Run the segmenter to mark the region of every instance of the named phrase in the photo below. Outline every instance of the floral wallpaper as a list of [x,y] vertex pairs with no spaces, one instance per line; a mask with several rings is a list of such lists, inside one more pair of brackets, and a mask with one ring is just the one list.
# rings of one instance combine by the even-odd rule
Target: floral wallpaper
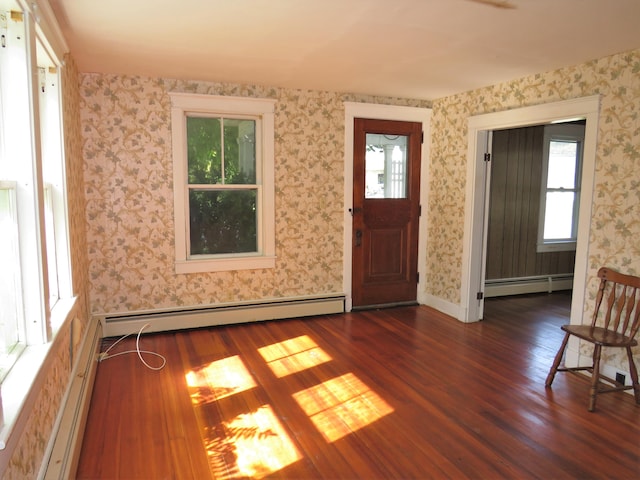
[[[63,72],[65,139],[74,289],[79,299],[70,327],[60,332],[45,381],[4,477],[8,479],[34,478],[40,466],[89,314],[295,295],[336,292],[342,289],[342,194],[344,119],[343,100],[429,107],[431,102],[252,86],[78,73],[72,57],[67,56]],[[471,115],[597,94],[602,97],[596,165],[595,193],[589,250],[588,310],[592,302],[598,266],[605,264],[630,273],[640,274],[640,152],[640,50],[637,50],[433,101],[429,206],[431,210],[427,252],[428,293],[455,304],[459,303],[466,172],[466,120]],[[276,98],[276,232],[278,261],[275,269],[209,274],[175,275],[173,268],[173,213],[169,106],[168,91]],[[622,358],[605,353],[605,362],[624,365]]]
[[[597,282],[596,273],[600,266],[606,265],[626,273],[640,274],[640,158],[640,49],[545,73],[538,74],[501,84],[433,101],[429,209],[438,214],[430,215],[427,259],[428,293],[456,304],[460,303],[461,265],[463,242],[467,141],[467,120],[469,116],[598,94],[601,98],[601,111],[599,121],[594,196],[592,208],[591,236],[589,242],[588,274],[586,312],[591,310]],[[603,361],[624,367],[626,361],[620,356],[611,359],[611,352],[604,352]]]
[[[640,273],[639,244],[633,240],[639,235],[639,170],[634,167],[640,154],[639,90],[640,51],[632,51],[444,98],[431,102],[246,85],[94,74],[81,74],[81,117],[87,201],[87,239],[90,269],[91,313],[103,313],[336,292],[342,291],[343,121],[343,100],[432,107],[429,209],[426,274],[431,278],[425,293],[459,305],[466,177],[467,119],[473,115],[597,94],[602,98],[596,165],[596,181],[589,255],[589,296],[598,266],[606,264],[631,273]],[[173,266],[173,205],[169,91],[276,99],[276,269],[181,275],[176,275]]]
[[88,298],[88,268],[86,248],[86,228],[84,188],[79,106],[79,86],[77,69],[72,57],[67,54],[62,72],[64,139],[66,162],[70,247],[72,254],[71,264],[73,281],[73,290],[78,299],[75,308],[70,314],[70,321],[64,324],[53,341],[47,364],[43,365],[44,385],[37,394],[32,410],[27,412],[28,418],[23,432],[17,443],[7,469],[1,477],[5,480],[22,480],[36,477],[40,469],[62,401],[70,380],[70,375],[89,317]]
[[[88,230],[87,236],[90,266],[91,313],[103,313],[338,292],[342,292],[344,100],[424,106],[426,102],[347,95],[319,91],[291,90],[266,87],[85,73],[81,78],[81,86]],[[174,243],[170,101],[168,92],[185,92],[205,94],[277,99],[275,115],[276,268],[272,269],[177,275],[174,270]]]

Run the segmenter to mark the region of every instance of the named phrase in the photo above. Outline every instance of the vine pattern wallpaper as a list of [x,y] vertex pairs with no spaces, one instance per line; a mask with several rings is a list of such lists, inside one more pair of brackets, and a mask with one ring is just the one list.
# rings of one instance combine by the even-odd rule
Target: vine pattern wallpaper
[[[429,283],[429,294],[458,305],[460,301],[464,216],[464,203],[466,183],[467,120],[470,116],[575,98],[599,95],[601,100],[596,154],[594,195],[588,253],[588,276],[585,311],[592,311],[598,280],[595,276],[600,266],[610,266],[625,273],[640,274],[640,143],[640,49],[580,64],[437,100],[433,103],[429,210],[436,213],[430,216],[427,259],[427,273],[433,281]],[[627,370],[626,355],[615,355],[605,349],[603,360]],[[590,355],[589,346],[583,346],[583,353]]]
[[[340,292],[342,288],[344,113],[343,100],[418,106],[424,106],[424,102],[397,99],[349,96],[326,92],[97,74],[83,74],[81,84],[87,214],[92,313],[106,313]],[[176,274],[174,270],[174,242],[170,103],[168,92],[177,92],[277,99],[275,114],[276,268],[199,274]]]
[[[354,101],[432,107],[429,209],[426,274],[431,278],[427,293],[455,304],[459,303],[466,172],[467,118],[472,115],[598,94],[601,98],[594,196],[588,257],[589,271],[587,310],[592,306],[596,270],[605,264],[629,273],[640,274],[640,120],[640,49],[430,102],[262,87],[77,73],[72,57],[66,57],[63,81],[65,100],[65,141],[74,287],[79,300],[70,329],[61,332],[42,390],[38,394],[4,477],[8,479],[34,478],[39,469],[67,383],[74,354],[90,314],[284,296],[336,292],[342,289],[342,194],[344,120],[343,101]],[[175,275],[172,264],[173,248],[172,187],[168,91],[276,98],[276,226],[278,265],[275,269],[211,274]],[[605,353],[605,362],[623,365],[621,359]]]
[[[429,165],[429,221],[426,274],[430,279],[425,294],[459,305],[466,177],[467,120],[469,116],[592,95],[601,95],[594,199],[589,256],[588,296],[593,294],[596,269],[604,263],[634,274],[640,272],[638,243],[634,241],[640,230],[638,160],[640,154],[639,89],[640,51],[636,50],[440,99],[433,102],[342,95],[335,93],[216,83],[91,74],[81,74],[81,115],[83,128],[92,314],[339,292],[342,288],[343,122],[345,100],[433,107]],[[176,275],[173,269],[173,220],[169,91],[276,99],[276,244],[277,264],[275,269],[202,274]]]

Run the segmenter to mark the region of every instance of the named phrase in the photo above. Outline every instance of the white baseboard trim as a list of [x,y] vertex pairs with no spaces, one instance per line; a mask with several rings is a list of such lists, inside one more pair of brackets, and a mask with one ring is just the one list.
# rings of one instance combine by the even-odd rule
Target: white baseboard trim
[[78,357],[71,374],[71,380],[62,402],[62,406],[56,420],[48,449],[44,459],[38,479],[43,480],[63,480],[75,478],[90,401],[97,368],[97,359],[100,347],[101,329],[98,321],[93,318],[90,322],[80,347]]
[[546,276],[528,277],[513,278],[494,280],[485,280],[484,296],[485,298],[533,293],[541,293],[545,292],[550,293],[554,291],[571,290],[573,286],[573,275],[550,275]]
[[447,301],[429,294],[425,294],[422,298],[423,301],[421,303],[437,310],[458,320],[464,319],[464,309],[460,306]]
[[103,337],[121,336],[138,332],[146,325],[144,333],[167,331],[241,323],[309,316],[326,314],[343,313],[345,309],[345,295],[340,293],[325,295],[292,297],[233,303],[227,303],[175,309],[126,312],[96,316],[102,320]]

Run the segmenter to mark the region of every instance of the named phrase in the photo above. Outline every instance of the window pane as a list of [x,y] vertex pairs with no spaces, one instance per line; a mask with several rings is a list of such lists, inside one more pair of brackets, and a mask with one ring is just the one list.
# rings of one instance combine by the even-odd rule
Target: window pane
[[548,192],[546,196],[545,222],[544,227],[544,239],[572,239],[574,203],[575,196],[574,192]]
[[249,190],[190,190],[189,195],[190,227],[190,255],[204,255],[257,252],[257,214],[256,209],[257,189]]
[[547,188],[557,188],[574,189],[576,177],[577,142],[573,141],[550,141],[549,154]]
[[0,264],[3,265],[0,276],[0,317],[0,370],[6,367],[2,359],[2,355],[9,353],[19,340],[18,316],[19,282],[17,259],[17,228],[12,190],[1,188],[0,193],[0,228],[2,232],[0,236]]
[[38,65],[41,152],[44,188],[44,212],[47,268],[48,272],[49,302],[49,307],[53,308],[60,297],[60,275],[64,276],[64,267],[59,269],[59,265],[65,257],[64,252],[66,244],[65,231],[65,224],[66,220],[63,206],[65,201],[64,186],[64,173],[62,149],[62,137],[60,117],[59,76],[55,64],[40,41],[38,39],[36,48]]
[[256,163],[255,136],[256,122],[253,120],[231,119],[224,119],[224,170],[225,184],[256,184]]
[[381,134],[374,134],[366,133],[365,173],[365,198],[407,198],[407,136],[397,135],[390,136]]
[[187,117],[187,124],[188,173],[188,184],[211,184],[222,183],[221,119],[217,118],[209,118]]
[[[256,157],[255,140],[256,124],[255,120],[218,118],[187,117],[188,156],[188,177],[189,184],[256,184]],[[224,139],[220,133],[224,131]]]
[[54,216],[52,194],[52,187],[48,184],[45,188],[44,209],[45,207],[45,230],[47,257],[48,280],[50,304],[51,309],[59,299],[58,269],[57,267],[56,234],[54,224]]

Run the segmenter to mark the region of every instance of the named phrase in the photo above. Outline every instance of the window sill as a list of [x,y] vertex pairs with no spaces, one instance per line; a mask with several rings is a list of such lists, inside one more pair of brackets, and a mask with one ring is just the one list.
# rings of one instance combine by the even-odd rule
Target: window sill
[[21,416],[21,412],[31,403],[35,402],[37,391],[34,387],[43,384],[46,379],[41,377],[40,373],[54,345],[58,339],[58,333],[69,320],[76,303],[76,297],[64,300],[59,300],[52,312],[51,322],[55,329],[51,341],[45,344],[27,346],[7,375],[0,387],[1,399],[0,398],[1,411],[4,416],[4,422],[0,428],[0,450],[4,450],[9,442],[9,437],[23,428],[29,415]]
[[235,271],[240,270],[265,269],[275,268],[275,256],[253,256],[249,257],[239,257],[220,259],[196,260],[183,260],[175,262],[176,273],[180,274],[210,272]]

